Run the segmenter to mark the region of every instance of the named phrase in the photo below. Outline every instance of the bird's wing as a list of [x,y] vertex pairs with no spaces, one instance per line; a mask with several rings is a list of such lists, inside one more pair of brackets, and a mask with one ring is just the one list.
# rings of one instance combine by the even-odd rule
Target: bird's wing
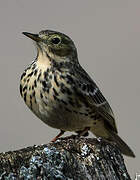
[[[88,105],[99,113],[111,128],[111,129],[117,133],[117,129],[113,112],[109,104],[97,86],[89,76],[84,70],[85,69],[80,68],[80,71],[78,67],[77,71],[77,85],[73,88],[75,88],[76,93],[78,93],[81,98],[81,100],[88,104]],[[77,87],[79,88],[76,88]]]

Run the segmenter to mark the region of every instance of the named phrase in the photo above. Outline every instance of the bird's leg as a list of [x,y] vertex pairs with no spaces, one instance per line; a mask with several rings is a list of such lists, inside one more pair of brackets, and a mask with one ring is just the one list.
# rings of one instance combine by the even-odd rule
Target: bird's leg
[[63,135],[65,131],[61,130],[59,134],[54,138],[53,138],[51,142],[55,142],[57,139]]
[[84,127],[86,128],[81,131],[79,131],[77,132],[79,137],[82,136],[88,136],[88,131],[91,129],[88,127]]

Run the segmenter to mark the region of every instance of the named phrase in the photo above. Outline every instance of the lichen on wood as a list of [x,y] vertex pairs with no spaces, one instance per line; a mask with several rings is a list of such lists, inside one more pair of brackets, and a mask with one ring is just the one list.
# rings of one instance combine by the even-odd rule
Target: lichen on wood
[[26,179],[32,179],[61,180],[103,180],[107,179],[112,180],[130,180],[130,177],[126,169],[123,158],[119,150],[115,144],[102,140],[87,138],[79,138],[68,137],[62,138],[57,140],[56,142],[45,145],[34,146],[11,152],[0,153],[0,179],[4,180],[7,179]]

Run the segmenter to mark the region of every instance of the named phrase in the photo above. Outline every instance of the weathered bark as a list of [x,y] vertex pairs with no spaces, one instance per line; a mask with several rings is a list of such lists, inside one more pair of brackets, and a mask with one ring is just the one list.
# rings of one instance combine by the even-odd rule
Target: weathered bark
[[123,158],[115,144],[111,144],[103,140],[80,138],[75,138],[69,137],[67,138],[62,138],[58,140],[54,143],[49,143],[51,144],[30,147],[15,151],[12,152],[0,153],[0,179],[37,179],[56,180],[54,179],[61,180],[69,180],[67,179],[76,180],[103,180],[107,179],[112,180],[121,180],[130,179],[129,175],[126,169]]

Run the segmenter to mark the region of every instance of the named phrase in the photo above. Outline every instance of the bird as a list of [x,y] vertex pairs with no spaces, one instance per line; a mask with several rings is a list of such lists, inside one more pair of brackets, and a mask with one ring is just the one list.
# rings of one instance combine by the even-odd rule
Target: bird
[[51,30],[43,30],[36,34],[25,32],[22,33],[34,41],[37,51],[37,55],[35,59],[28,65],[24,71],[21,76],[20,83],[20,93],[26,104],[33,113],[41,120],[50,127],[55,128],[60,130],[60,133],[52,140],[55,141],[67,131],[76,132],[80,136],[87,136],[89,131],[93,133],[97,138],[102,138],[107,140],[110,142],[115,142],[120,150],[122,154],[127,155],[125,156],[135,157],[135,155],[128,145],[119,137],[114,114],[108,102],[101,92],[97,85],[79,63],[77,49],[72,39],[68,36],[63,33]]

